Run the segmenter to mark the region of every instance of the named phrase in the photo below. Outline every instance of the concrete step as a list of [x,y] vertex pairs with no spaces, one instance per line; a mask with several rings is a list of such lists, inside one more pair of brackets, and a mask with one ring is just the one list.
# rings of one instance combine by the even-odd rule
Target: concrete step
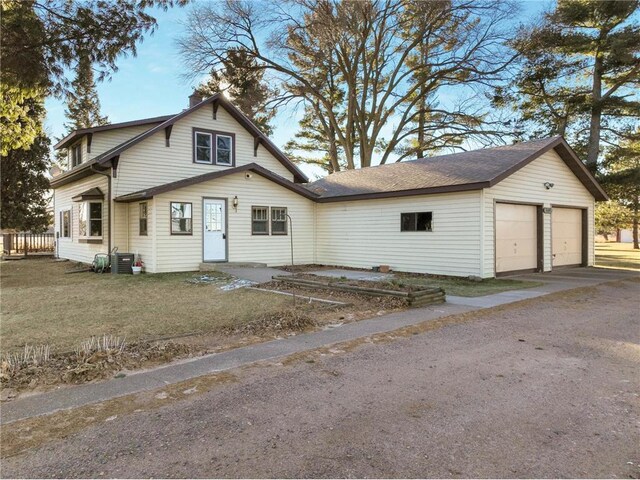
[[210,271],[223,271],[229,268],[265,268],[268,266],[264,263],[252,262],[205,262],[200,264],[199,270],[203,272]]

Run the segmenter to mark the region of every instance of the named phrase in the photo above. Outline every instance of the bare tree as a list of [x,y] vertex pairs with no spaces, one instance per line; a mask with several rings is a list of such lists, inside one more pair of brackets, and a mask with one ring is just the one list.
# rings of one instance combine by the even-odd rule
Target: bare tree
[[[485,88],[499,81],[511,58],[503,45],[510,33],[503,30],[504,22],[514,13],[511,4],[498,0],[434,1],[404,0],[290,0],[286,2],[251,2],[228,0],[222,5],[198,4],[191,13],[180,46],[188,67],[194,74],[206,71],[223,63],[225,53],[231,48],[243,49],[264,68],[269,70],[280,80],[287,99],[301,99],[315,116],[314,127],[320,126],[337,147],[329,156],[332,170],[370,166],[376,154],[383,164],[393,158],[400,159],[445,147],[460,147],[465,138],[485,139],[494,132],[486,126],[486,112],[478,108]],[[463,98],[450,98],[453,86]],[[343,164],[336,158],[338,150],[344,157]],[[438,99],[445,93],[449,94],[446,100]]]

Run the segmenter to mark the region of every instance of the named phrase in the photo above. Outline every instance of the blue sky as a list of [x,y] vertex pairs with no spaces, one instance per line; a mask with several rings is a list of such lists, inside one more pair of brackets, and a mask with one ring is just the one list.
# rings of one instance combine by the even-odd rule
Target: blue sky
[[[152,36],[148,36],[138,46],[138,53],[136,57],[122,57],[118,63],[119,70],[113,74],[111,80],[102,82],[97,85],[103,115],[107,115],[112,123],[162,115],[176,113],[188,106],[188,98],[197,82],[187,80],[183,77],[184,69],[176,42],[183,29],[181,22],[185,20],[190,10],[188,6],[184,8],[174,8],[164,12],[160,10],[153,12],[158,22],[158,29]],[[50,98],[46,101],[47,115],[45,124],[47,131],[54,139],[66,133],[63,125],[65,121],[63,99]],[[281,111],[273,122],[275,130],[272,140],[281,148],[293,135],[297,129],[296,112],[288,111]],[[544,9],[550,5],[550,1],[521,1],[523,13],[522,20],[534,19]],[[318,175],[319,169],[303,166],[303,170],[309,175]]]

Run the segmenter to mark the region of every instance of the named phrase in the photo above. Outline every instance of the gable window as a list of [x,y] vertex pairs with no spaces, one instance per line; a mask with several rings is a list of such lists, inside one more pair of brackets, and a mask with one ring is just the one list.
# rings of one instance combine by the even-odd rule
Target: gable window
[[401,231],[432,231],[432,219],[433,215],[432,212],[416,212],[414,213],[401,213]]
[[269,235],[269,207],[252,207],[252,235]]
[[139,203],[139,236],[147,236],[148,232],[147,230],[148,226],[148,206],[147,202]]
[[234,160],[235,136],[231,133],[226,133],[203,129],[199,129],[193,128],[193,159],[194,163],[227,166],[234,166]]
[[82,238],[102,238],[102,225],[103,221],[102,216],[102,202],[92,202],[80,202],[78,209],[78,218],[79,236]]
[[232,137],[225,135],[216,135],[216,163],[222,165],[232,165]]
[[287,208],[283,207],[271,207],[271,235],[287,235]]
[[212,139],[213,137],[211,133],[201,132],[195,132],[195,162],[200,163],[213,164],[212,145]]
[[71,238],[71,210],[65,210],[60,212],[60,238]]
[[192,235],[192,203],[176,202],[171,202],[170,206],[171,214],[171,225],[170,229],[172,235]]
[[81,143],[77,143],[71,147],[70,152],[71,168],[75,167],[81,164],[82,162],[82,145]]

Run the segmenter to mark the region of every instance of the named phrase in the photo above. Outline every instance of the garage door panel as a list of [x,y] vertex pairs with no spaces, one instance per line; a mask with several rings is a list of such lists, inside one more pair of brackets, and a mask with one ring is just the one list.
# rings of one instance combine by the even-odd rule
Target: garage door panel
[[556,267],[567,265],[580,265],[582,262],[582,209],[560,208],[554,208],[552,212],[552,266]]
[[536,206],[496,203],[496,273],[537,268],[538,259],[537,248],[538,243],[537,234],[537,210]]

